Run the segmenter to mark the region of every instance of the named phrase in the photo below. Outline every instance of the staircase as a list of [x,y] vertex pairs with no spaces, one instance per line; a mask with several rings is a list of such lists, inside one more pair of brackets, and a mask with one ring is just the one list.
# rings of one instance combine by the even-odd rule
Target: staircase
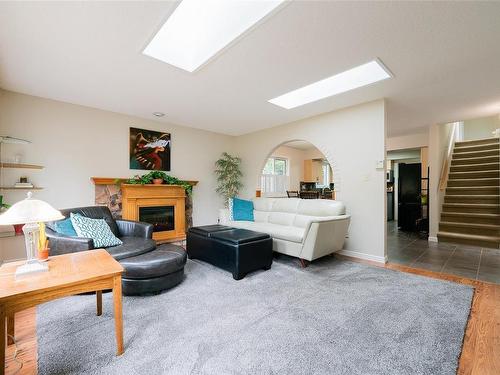
[[440,242],[452,242],[500,249],[500,147],[499,138],[472,141],[456,142],[454,147],[439,227],[438,238]]

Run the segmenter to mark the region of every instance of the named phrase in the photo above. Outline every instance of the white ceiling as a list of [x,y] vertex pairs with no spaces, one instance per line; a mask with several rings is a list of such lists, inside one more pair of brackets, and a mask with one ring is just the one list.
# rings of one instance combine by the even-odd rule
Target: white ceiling
[[[141,54],[142,50],[175,7],[175,2],[0,2],[0,88],[158,120],[150,114],[155,111],[167,113],[159,120],[235,135],[274,126],[329,111],[384,97],[388,98],[388,135],[410,133],[430,124],[489,115],[500,112],[500,2],[315,2],[309,1],[293,2],[255,28],[193,75]],[[394,75],[392,79],[287,111],[269,103],[268,99],[371,60],[379,57]]]

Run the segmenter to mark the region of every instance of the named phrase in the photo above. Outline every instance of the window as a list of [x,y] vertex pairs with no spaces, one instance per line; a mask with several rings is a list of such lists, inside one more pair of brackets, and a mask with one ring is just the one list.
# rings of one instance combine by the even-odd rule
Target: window
[[275,157],[270,157],[267,161],[262,174],[277,175],[287,175],[287,159]]
[[323,161],[322,168],[322,180],[321,180],[317,182],[317,187],[321,188],[325,188],[329,187],[330,183],[330,177],[331,169],[329,164],[327,161]]
[[285,194],[289,187],[289,183],[288,160],[284,158],[274,157],[270,157],[267,161],[263,169],[261,177],[261,192],[265,195],[280,195]]

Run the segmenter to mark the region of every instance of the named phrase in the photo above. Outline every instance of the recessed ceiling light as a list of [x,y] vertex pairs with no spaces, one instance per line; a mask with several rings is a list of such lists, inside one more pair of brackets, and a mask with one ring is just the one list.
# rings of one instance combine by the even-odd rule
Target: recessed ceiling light
[[278,7],[285,0],[274,0],[258,1],[248,0],[244,1],[226,0],[183,0],[177,7],[142,53],[192,73],[237,38]]
[[288,109],[294,108],[309,103],[358,88],[393,77],[388,69],[378,60],[374,60],[367,63],[345,71],[282,95],[268,101],[278,106]]
[[153,115],[157,117],[162,117],[166,114],[159,112],[153,112]]

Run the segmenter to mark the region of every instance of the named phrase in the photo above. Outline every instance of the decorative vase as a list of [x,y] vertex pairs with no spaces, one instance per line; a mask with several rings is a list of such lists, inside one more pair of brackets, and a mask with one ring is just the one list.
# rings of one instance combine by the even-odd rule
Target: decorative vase
[[17,225],[12,225],[14,226],[14,230],[16,235],[23,235],[23,228],[24,224],[15,224]]
[[152,180],[153,184],[154,184],[158,185],[163,184],[163,179],[161,178],[157,178]]
[[49,254],[49,248],[44,248],[46,249],[40,249],[38,253],[38,258],[40,261],[44,261],[48,260]]

